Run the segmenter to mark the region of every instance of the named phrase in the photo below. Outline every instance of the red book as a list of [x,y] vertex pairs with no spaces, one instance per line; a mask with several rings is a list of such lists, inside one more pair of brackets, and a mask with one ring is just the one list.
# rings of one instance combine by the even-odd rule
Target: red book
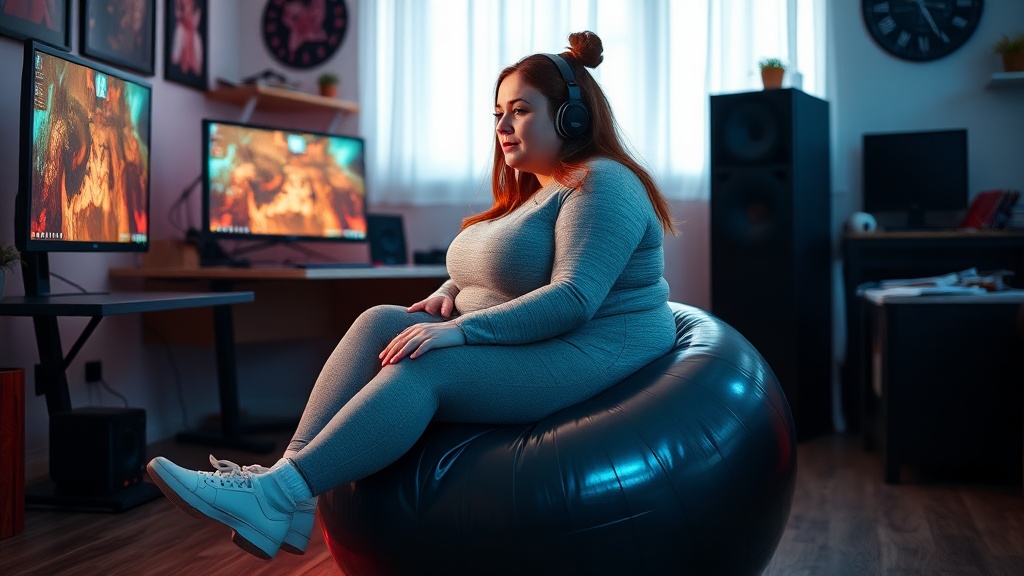
[[1005,191],[1001,190],[980,191],[974,198],[961,224],[961,228],[971,228],[986,229],[992,226],[1004,200]]
[[1011,212],[1013,207],[1017,202],[1020,196],[1019,191],[1007,190],[1004,193],[999,209],[995,215],[990,227],[1000,229],[1005,228],[1011,216]]

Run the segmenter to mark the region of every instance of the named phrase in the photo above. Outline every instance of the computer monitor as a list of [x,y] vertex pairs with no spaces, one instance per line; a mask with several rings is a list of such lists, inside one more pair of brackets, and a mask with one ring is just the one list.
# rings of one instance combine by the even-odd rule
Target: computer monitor
[[967,129],[952,130],[863,134],[863,190],[864,210],[870,213],[884,213],[897,212],[907,214],[907,228],[926,228],[925,214],[932,212],[961,210],[967,207],[969,194],[968,173],[968,148]]
[[367,226],[364,140],[357,137],[207,119],[202,124],[202,193],[202,234],[208,239],[259,240],[269,242],[367,242]]
[[26,269],[26,294],[39,295],[49,292],[47,252],[143,252],[149,248],[151,85],[127,73],[89,61],[39,43],[27,42],[22,78],[19,186],[16,199],[15,222],[15,243],[33,265]]

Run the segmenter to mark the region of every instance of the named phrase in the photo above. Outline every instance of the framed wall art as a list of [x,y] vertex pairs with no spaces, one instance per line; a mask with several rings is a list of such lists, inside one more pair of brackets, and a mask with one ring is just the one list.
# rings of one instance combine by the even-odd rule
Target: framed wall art
[[151,76],[154,69],[154,48],[155,0],[82,0],[80,15],[81,41],[81,51],[83,55]]
[[207,68],[208,0],[165,0],[164,31],[164,79],[206,91],[208,79]]
[[70,0],[0,0],[0,34],[20,39],[35,39],[66,51],[70,51]]

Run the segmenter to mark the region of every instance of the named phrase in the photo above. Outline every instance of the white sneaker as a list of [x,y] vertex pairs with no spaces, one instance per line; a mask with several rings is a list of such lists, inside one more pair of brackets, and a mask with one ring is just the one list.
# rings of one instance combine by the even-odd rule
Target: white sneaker
[[275,479],[258,475],[230,463],[218,467],[217,472],[203,472],[184,469],[162,457],[156,457],[146,466],[153,481],[178,508],[195,517],[208,517],[221,522],[234,530],[237,537],[233,537],[234,542],[248,552],[263,559],[271,559],[276,555],[291,525],[295,504]]
[[[293,513],[292,523],[281,545],[281,550],[293,554],[299,555],[304,554],[311,536],[315,521],[315,513],[317,505],[317,497],[310,498],[296,502],[296,508]],[[215,459],[211,454],[210,459],[214,467],[223,472],[230,472],[233,467],[237,469],[237,465],[229,461]],[[260,465],[241,466],[241,472],[250,472],[256,474],[263,474],[271,471],[271,469]],[[237,532],[233,532],[232,541],[237,543]]]
[[296,502],[296,508],[294,512],[291,526],[282,544],[281,549],[286,552],[293,554],[304,554],[311,536],[315,521],[315,515],[317,504],[316,496]]

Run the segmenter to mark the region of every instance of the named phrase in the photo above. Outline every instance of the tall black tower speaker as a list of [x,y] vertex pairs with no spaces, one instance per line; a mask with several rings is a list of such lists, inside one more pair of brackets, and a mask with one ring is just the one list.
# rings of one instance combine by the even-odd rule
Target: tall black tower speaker
[[761,352],[779,379],[793,412],[798,438],[804,439],[832,430],[831,373],[832,354],[829,114],[828,103],[794,89],[781,89],[711,96],[711,284],[712,312],[736,328]]

